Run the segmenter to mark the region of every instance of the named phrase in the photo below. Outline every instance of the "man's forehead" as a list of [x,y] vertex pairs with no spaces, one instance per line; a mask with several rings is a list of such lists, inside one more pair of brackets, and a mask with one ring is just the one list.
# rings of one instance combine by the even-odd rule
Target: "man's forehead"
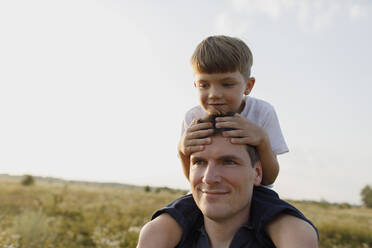
[[220,135],[218,135],[216,136],[211,137],[212,140],[210,144],[206,145],[205,146],[204,150],[197,152],[195,152],[191,154],[191,158],[194,157],[212,157],[210,156],[217,157],[226,156],[226,155],[239,157],[243,156],[247,154],[245,150],[245,145],[235,144],[230,143],[230,138],[226,138]]

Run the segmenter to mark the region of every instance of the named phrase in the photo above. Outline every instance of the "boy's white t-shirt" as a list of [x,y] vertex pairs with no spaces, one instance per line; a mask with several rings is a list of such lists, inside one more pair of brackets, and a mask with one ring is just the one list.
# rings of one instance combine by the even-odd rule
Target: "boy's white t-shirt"
[[[286,143],[284,139],[276,113],[272,105],[267,102],[266,101],[248,96],[245,96],[245,105],[243,110],[240,114],[257,125],[264,128],[267,133],[269,137],[271,146],[273,153],[277,155],[285,153],[289,151]],[[194,107],[187,112],[184,119],[182,127],[182,135],[194,119],[198,119],[202,118],[207,114],[199,104],[198,106]]]

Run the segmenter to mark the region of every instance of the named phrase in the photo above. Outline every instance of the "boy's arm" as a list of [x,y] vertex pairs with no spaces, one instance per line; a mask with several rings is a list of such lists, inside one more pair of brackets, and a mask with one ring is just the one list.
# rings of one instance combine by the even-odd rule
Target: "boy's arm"
[[228,131],[224,131],[223,134],[226,137],[230,137],[232,143],[237,144],[246,144],[251,145],[256,147],[260,157],[263,173],[262,185],[268,185],[273,183],[277,177],[279,172],[279,164],[274,153],[271,148],[269,137],[264,129],[250,121],[241,115],[236,114],[231,117],[220,117],[216,118],[217,123],[216,124],[216,128],[232,128],[235,130]]
[[266,226],[266,231],[277,248],[295,248],[299,247],[310,248],[318,248],[318,238],[316,232],[312,226],[307,222],[299,218],[286,214],[281,214],[272,221]]
[[[269,138],[263,128],[261,128],[263,132],[262,136],[263,140],[261,142],[258,146],[256,146],[260,159],[262,167],[263,173],[262,184],[265,185],[269,185],[274,183],[278,175],[279,171],[279,164],[275,154],[272,151]],[[232,143],[236,143],[234,142],[232,141]]]
[[178,153],[181,163],[184,175],[187,177],[185,178],[189,178],[189,171],[190,161],[189,156],[184,155],[181,151],[179,147],[178,149]]
[[144,225],[140,232],[137,248],[173,248],[177,246],[181,239],[183,231],[181,226],[169,215],[164,213]]

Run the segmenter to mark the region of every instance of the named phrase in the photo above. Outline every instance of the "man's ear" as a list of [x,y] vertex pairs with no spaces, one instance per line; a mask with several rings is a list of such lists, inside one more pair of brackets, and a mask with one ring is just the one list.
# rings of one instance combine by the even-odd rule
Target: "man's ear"
[[253,181],[255,186],[259,186],[261,184],[263,172],[262,174],[262,168],[260,160],[259,162],[258,160],[255,164],[254,168],[253,168],[255,172],[254,179]]
[[193,83],[195,88],[197,88],[197,85],[195,81]]
[[249,95],[249,94],[254,86],[255,82],[255,78],[254,77],[250,77],[247,81],[246,83],[246,87],[244,93],[245,95]]

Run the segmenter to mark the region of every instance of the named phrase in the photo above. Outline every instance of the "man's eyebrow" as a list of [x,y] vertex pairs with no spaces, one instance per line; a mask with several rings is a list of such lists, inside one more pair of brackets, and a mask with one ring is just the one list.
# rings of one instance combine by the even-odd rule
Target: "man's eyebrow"
[[242,160],[238,157],[234,155],[224,155],[222,156],[221,156],[217,159],[222,160],[231,160],[240,161]]
[[189,160],[194,161],[201,160],[205,160],[205,158],[199,156],[195,156],[191,155],[191,159]]

